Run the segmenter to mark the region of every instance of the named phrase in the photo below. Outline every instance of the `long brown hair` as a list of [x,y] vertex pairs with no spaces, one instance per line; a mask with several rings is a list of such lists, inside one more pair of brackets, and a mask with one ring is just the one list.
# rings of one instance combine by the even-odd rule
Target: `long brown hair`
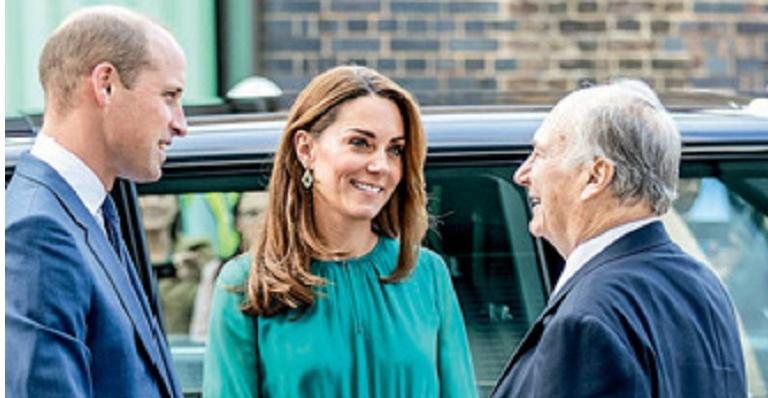
[[381,235],[400,240],[400,250],[396,267],[392,274],[382,279],[383,283],[394,283],[408,276],[414,267],[417,259],[419,245],[425,235],[428,225],[423,167],[426,155],[426,140],[417,104],[408,92],[388,78],[371,69],[357,66],[340,66],[316,76],[299,95],[291,109],[274,161],[269,190],[268,208],[252,249],[253,256],[246,288],[248,299],[242,308],[244,312],[253,315],[269,316],[288,310],[312,305],[316,297],[313,287],[322,286],[326,280],[311,273],[310,266],[312,258],[329,257],[340,253],[325,246],[316,228],[312,206],[312,193],[299,184],[303,169],[294,149],[294,135],[301,129],[317,135],[334,122],[342,104],[356,98],[373,95],[391,100],[397,105],[404,123],[406,144],[403,159],[403,174],[399,184],[386,204],[372,222],[372,230]]

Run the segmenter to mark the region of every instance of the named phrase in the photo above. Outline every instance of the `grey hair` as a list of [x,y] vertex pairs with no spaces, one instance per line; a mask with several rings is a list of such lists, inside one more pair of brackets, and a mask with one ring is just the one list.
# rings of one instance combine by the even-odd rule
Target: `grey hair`
[[582,162],[595,157],[602,157],[614,162],[614,176],[611,186],[614,193],[621,202],[633,204],[646,200],[655,216],[665,214],[676,197],[681,151],[681,141],[679,132],[671,117],[651,88],[642,81],[627,79],[583,89],[571,94],[560,103],[570,103],[578,115],[569,160]]

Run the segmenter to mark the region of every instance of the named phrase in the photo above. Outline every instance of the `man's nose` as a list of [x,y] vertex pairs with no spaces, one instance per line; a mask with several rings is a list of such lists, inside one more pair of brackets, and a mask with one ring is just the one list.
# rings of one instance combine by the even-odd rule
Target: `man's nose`
[[174,110],[171,121],[170,126],[173,135],[184,137],[187,133],[188,127],[187,122],[183,108],[180,104]]
[[530,172],[530,156],[516,171],[513,177],[515,183],[521,186],[527,187],[530,182],[529,178]]

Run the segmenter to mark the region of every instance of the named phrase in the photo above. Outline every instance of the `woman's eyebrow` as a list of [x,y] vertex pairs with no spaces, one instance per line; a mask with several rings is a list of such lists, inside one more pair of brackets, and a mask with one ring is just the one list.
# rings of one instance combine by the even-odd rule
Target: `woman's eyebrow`
[[372,131],[360,128],[353,127],[348,129],[347,130],[347,131],[351,131],[359,133],[371,138],[376,138],[376,133]]
[[[367,129],[352,127],[347,129],[347,131],[352,131],[366,136],[372,139],[376,139],[377,137],[376,133]],[[401,140],[405,140],[405,136],[398,136],[391,139],[390,142],[392,142]]]

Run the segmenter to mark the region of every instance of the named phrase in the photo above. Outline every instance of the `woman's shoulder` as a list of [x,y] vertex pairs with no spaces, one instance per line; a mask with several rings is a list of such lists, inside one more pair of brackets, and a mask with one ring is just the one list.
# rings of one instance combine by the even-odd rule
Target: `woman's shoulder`
[[418,263],[427,263],[434,267],[435,266],[440,266],[441,268],[445,268],[445,262],[441,256],[432,250],[424,246],[420,246],[419,249]]
[[417,246],[417,258],[412,275],[413,276],[418,278],[420,276],[429,280],[439,280],[448,278],[448,272],[446,264],[442,256],[430,249],[424,246]]
[[[418,264],[425,263],[436,264],[440,265],[444,264],[442,257],[430,249],[419,245],[417,248],[418,252],[417,261]],[[386,237],[382,237],[382,245],[384,249],[384,252],[393,257],[397,257],[400,249],[400,241],[397,239]]]
[[414,282],[423,286],[428,285],[432,286],[435,291],[436,297],[442,297],[446,291],[447,287],[451,286],[451,276],[447,265],[442,256],[430,249],[421,245],[418,249],[418,257],[417,262],[411,276]]
[[220,286],[231,287],[229,288],[243,286],[247,280],[250,267],[253,256],[249,253],[244,253],[226,262],[223,266],[217,278],[217,285]]

